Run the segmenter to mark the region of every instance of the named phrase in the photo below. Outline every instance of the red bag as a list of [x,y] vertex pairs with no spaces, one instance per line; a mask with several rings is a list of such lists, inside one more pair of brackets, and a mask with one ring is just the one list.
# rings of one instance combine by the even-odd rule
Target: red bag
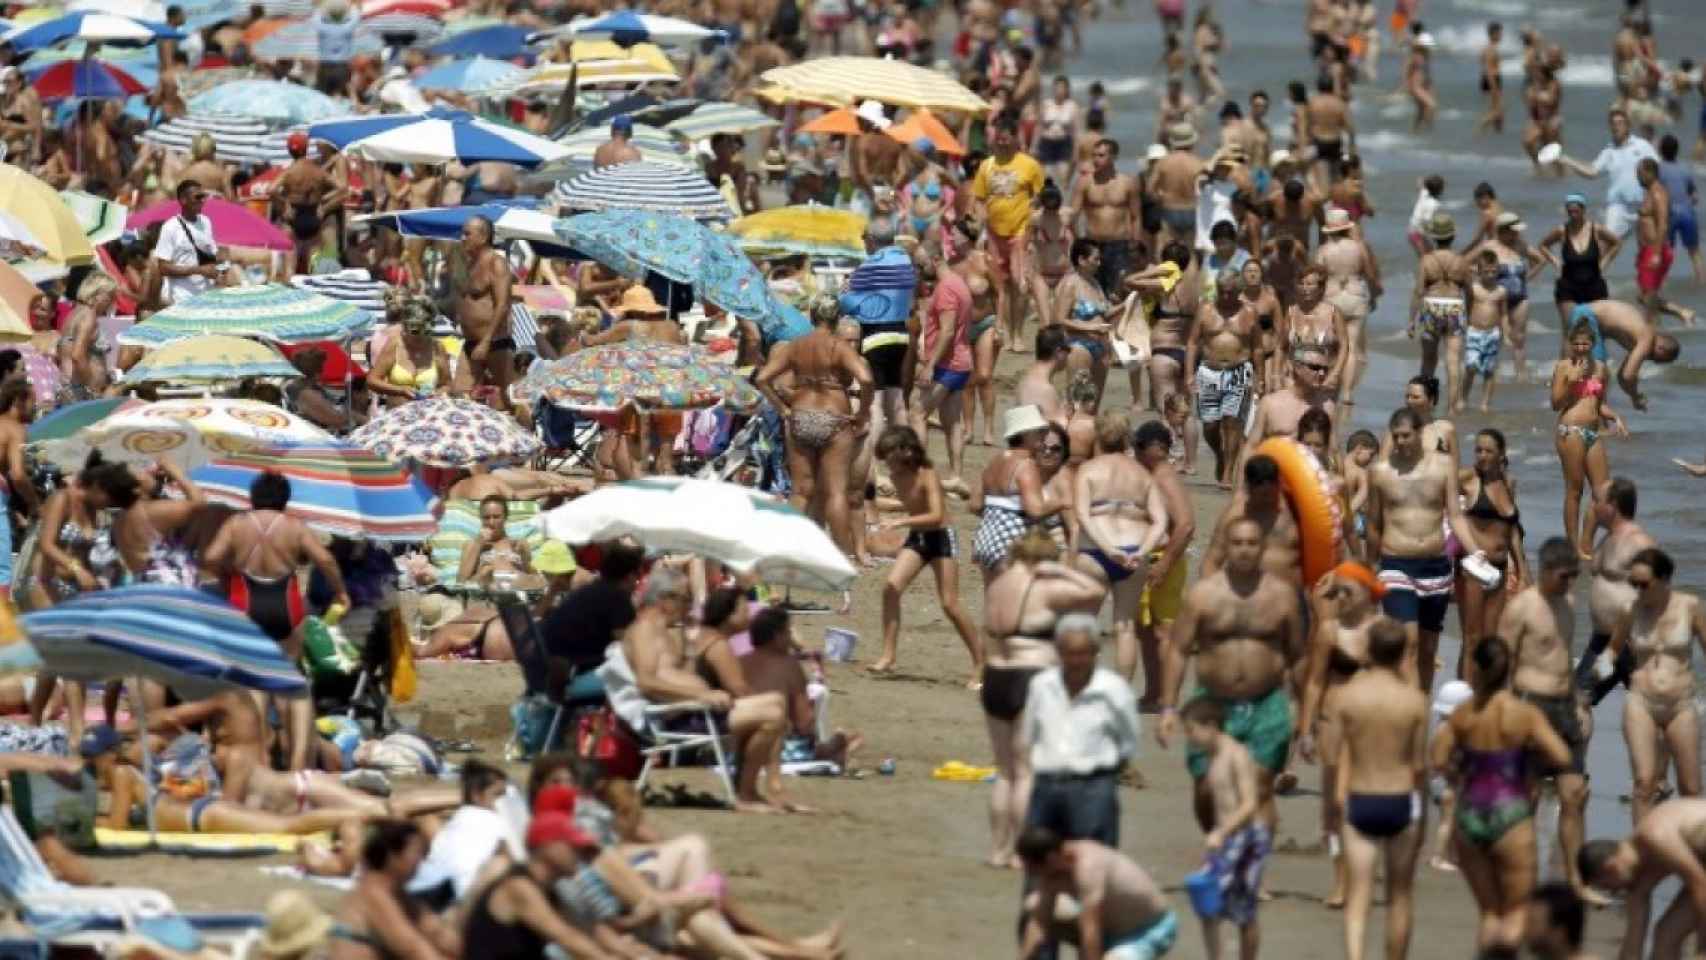
[[599,762],[608,776],[631,780],[637,778],[642,765],[637,742],[612,709],[607,707],[582,712],[577,723],[575,753],[582,758]]

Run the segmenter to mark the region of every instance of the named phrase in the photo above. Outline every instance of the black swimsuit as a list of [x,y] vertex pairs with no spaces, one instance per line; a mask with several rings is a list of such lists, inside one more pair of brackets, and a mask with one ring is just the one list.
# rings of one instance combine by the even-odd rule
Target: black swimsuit
[[1561,246],[1561,262],[1558,279],[1555,283],[1554,294],[1555,301],[1581,304],[1609,298],[1609,291],[1601,270],[1596,231],[1590,227],[1590,239],[1586,250],[1581,252],[1575,250],[1570,234],[1566,231]]

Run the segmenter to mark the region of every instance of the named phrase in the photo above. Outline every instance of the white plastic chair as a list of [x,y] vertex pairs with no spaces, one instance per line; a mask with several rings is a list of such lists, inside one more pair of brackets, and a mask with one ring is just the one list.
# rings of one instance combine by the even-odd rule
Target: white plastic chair
[[[716,714],[706,703],[695,701],[683,701],[666,704],[652,704],[640,692],[619,641],[607,648],[605,660],[597,672],[604,684],[607,698],[612,708],[641,739],[640,752],[644,760],[635,788],[642,793],[652,770],[664,759],[672,766],[677,765],[682,752],[709,748],[714,759],[714,767],[726,800],[732,807],[736,801],[736,792],[729,771],[729,754],[732,748],[732,734],[718,731]],[[687,732],[666,728],[671,721],[694,715],[700,716],[702,730]]]

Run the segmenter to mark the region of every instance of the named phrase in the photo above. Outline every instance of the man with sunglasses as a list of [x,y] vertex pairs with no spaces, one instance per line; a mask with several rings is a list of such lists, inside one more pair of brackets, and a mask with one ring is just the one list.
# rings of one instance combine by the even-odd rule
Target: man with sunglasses
[[1559,841],[1569,882],[1587,899],[1598,896],[1584,887],[1575,861],[1583,840],[1587,794],[1585,763],[1591,723],[1575,682],[1572,651],[1576,614],[1572,588],[1581,571],[1579,558],[1567,539],[1555,536],[1542,544],[1539,553],[1539,573],[1534,582],[1508,600],[1496,631],[1510,645],[1512,665],[1511,693],[1540,709],[1560,738],[1571,748],[1570,767],[1555,772],[1557,793],[1560,801]]
[[1306,345],[1295,349],[1290,360],[1290,378],[1282,389],[1262,396],[1258,403],[1242,449],[1241,463],[1253,455],[1254,449],[1271,436],[1294,437],[1303,414],[1311,409],[1321,409],[1336,420],[1337,392],[1326,385],[1332,361],[1321,346]]

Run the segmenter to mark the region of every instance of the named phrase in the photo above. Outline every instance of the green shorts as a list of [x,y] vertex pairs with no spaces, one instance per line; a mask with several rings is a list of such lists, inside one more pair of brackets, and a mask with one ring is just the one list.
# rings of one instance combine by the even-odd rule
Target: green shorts
[[[1220,700],[1226,710],[1224,731],[1248,748],[1256,763],[1271,772],[1281,771],[1287,761],[1293,729],[1293,721],[1289,699],[1283,682],[1259,700]],[[1187,769],[1195,779],[1206,775],[1209,763],[1207,754],[1186,746]],[[1208,690],[1199,686],[1192,697],[1208,695]]]

